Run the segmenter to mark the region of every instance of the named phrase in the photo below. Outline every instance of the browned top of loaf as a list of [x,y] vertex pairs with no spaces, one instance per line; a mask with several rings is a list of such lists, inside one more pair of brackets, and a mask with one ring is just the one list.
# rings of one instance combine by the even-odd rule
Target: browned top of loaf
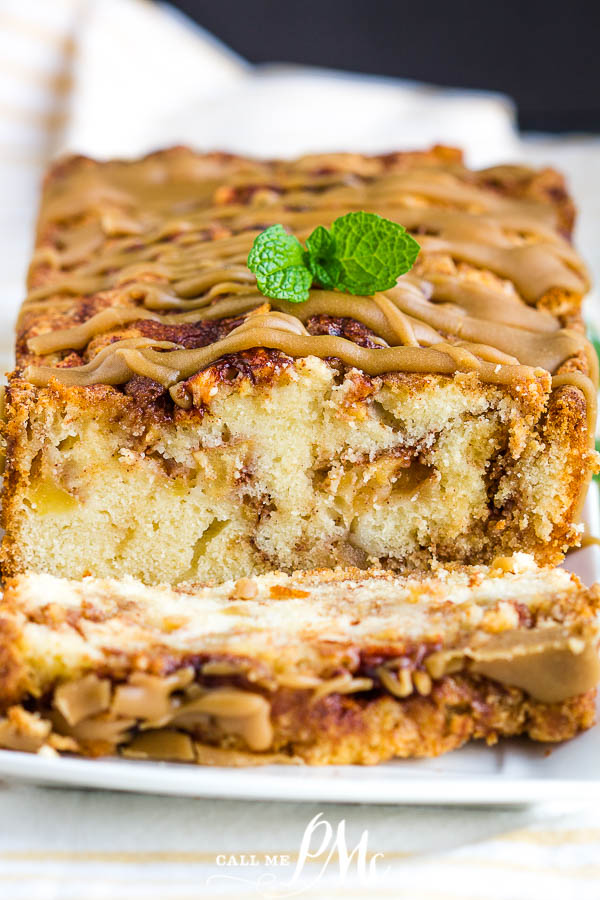
[[[30,289],[18,326],[17,359],[20,373],[29,364],[57,370],[37,379],[36,368],[25,371],[26,380],[42,385],[93,360],[102,351],[110,354],[123,339],[137,342],[125,375],[112,379],[110,393],[128,394],[157,414],[172,414],[173,402],[188,409],[199,393],[192,388],[196,378],[233,382],[243,377],[268,383],[292,363],[297,334],[283,342],[269,307],[309,337],[306,351],[342,368],[353,362],[352,347],[364,348],[373,358],[411,341],[395,329],[389,311],[369,298],[354,298],[337,292],[313,291],[308,304],[285,304],[259,296],[244,261],[256,232],[279,220],[302,237],[317,224],[326,224],[351,209],[368,208],[406,224],[423,248],[415,266],[385,298],[409,324],[417,347],[437,360],[432,371],[444,377],[471,367],[482,380],[507,386],[540,380],[548,390],[547,373],[565,375],[581,388],[581,377],[595,376],[591,353],[581,333],[580,303],[588,284],[585,268],[569,246],[575,211],[561,175],[550,169],[536,171],[523,166],[500,166],[476,172],[464,167],[460,151],[445,147],[387,155],[321,154],[290,161],[259,161],[222,153],[198,154],[180,146],[133,161],[98,162],[78,156],[56,163],[46,177],[28,285]],[[241,328],[259,328],[256,346],[220,353],[218,343]],[[196,354],[218,345],[212,357],[189,357],[186,367],[174,369],[170,348],[145,346],[167,341]],[[97,376],[86,376],[65,389],[84,403],[97,399]],[[430,366],[409,368],[400,360],[389,367],[417,383]],[[124,311],[123,324],[103,324],[92,318],[109,309]],[[58,347],[48,352],[29,340],[59,331]],[[459,343],[473,356],[465,365],[443,349]],[[334,338],[332,354],[309,341],[317,336]],[[90,334],[76,341],[71,328],[92,321]],[[157,360],[176,374],[152,377]],[[379,377],[363,365],[365,384]],[[335,355],[339,347],[349,348],[349,360]],[[265,349],[261,342],[265,335],[278,338]]]

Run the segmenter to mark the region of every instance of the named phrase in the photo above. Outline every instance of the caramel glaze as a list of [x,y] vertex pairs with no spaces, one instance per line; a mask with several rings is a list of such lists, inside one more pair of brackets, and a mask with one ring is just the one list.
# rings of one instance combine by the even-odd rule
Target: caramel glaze
[[[49,365],[28,365],[23,372],[25,379],[42,388],[55,379],[68,385],[124,384],[137,375],[149,377],[169,390],[175,403],[187,409],[193,404],[184,380],[225,355],[263,346],[294,357],[336,358],[373,376],[391,372],[452,374],[472,371],[485,383],[513,386],[552,376],[552,388],[571,386],[584,392],[590,437],[594,431],[598,369],[594,350],[580,331],[560,326],[589,286],[585,267],[565,236],[558,203],[492,189],[491,184],[517,185],[533,178],[531,170],[510,166],[473,174],[462,167],[451,151],[411,157],[409,166],[389,167],[377,158],[330,155],[273,164],[172,151],[173,156],[159,154],[134,164],[79,161],[66,165],[66,178],[49,179],[40,219],[38,245],[31,273],[42,273],[23,305],[22,320],[74,307],[76,298],[110,291],[110,305],[80,323],[28,337],[27,349],[36,356],[86,349],[94,337],[146,319],[175,327],[210,320],[244,317],[242,323],[208,346],[186,350],[177,343],[136,336],[113,340],[82,365],[60,366],[60,356]],[[257,292],[245,260],[255,237],[266,226],[280,221],[303,239],[316,225],[327,225],[346,211],[370,210],[400,222],[417,237],[422,249],[416,267],[389,290],[369,298],[315,289],[306,303],[267,300]],[[305,323],[318,315],[356,320],[374,333],[374,345],[366,347],[340,336],[307,333]],[[453,259],[456,271],[427,270],[426,261],[436,257]],[[497,276],[483,279],[458,277],[460,263]]]

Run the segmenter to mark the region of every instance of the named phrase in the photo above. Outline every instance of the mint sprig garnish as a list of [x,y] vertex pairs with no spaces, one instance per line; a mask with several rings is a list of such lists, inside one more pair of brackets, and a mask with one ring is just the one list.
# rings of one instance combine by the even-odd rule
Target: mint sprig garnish
[[256,237],[247,260],[248,267],[255,275],[259,291],[268,297],[300,302],[307,300],[313,276],[305,264],[305,252],[299,240],[285,231],[282,225],[277,224],[268,228]]
[[308,300],[310,286],[315,282],[325,289],[336,289],[354,294],[367,295],[392,288],[400,275],[410,270],[418,255],[420,246],[403,226],[375,214],[360,211],[347,214],[335,220],[329,230],[323,226],[318,226],[307,239],[305,250],[297,238],[287,233],[281,224],[269,227],[256,238],[248,258],[248,267],[256,276],[258,290],[268,297],[296,302]]

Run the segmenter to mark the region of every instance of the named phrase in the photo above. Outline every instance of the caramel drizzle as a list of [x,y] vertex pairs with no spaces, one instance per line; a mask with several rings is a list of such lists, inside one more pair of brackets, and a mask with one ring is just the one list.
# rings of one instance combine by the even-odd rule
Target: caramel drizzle
[[[71,385],[123,384],[136,375],[148,376],[168,388],[175,402],[188,409],[193,401],[181,382],[225,355],[264,346],[294,357],[334,357],[373,376],[392,371],[446,374],[474,371],[484,383],[512,385],[553,375],[552,388],[568,385],[584,391],[592,434],[596,400],[597,364],[593,348],[580,333],[561,327],[557,317],[532,305],[549,291],[560,290],[580,296],[589,286],[585,266],[556,228],[554,209],[549,205],[507,198],[469,182],[465,169],[427,167],[369,177],[369,159],[345,164],[344,157],[327,157],[338,171],[320,174],[304,170],[308,162],[262,164],[243,160],[223,184],[223,172],[190,172],[195,167],[210,169],[210,160],[196,156],[172,161],[167,179],[147,160],[133,167],[121,163],[79,171],[48,189],[39,229],[61,224],[61,248],[41,246],[33,260],[51,269],[48,283],[29,292],[22,313],[73,308],[69,298],[112,290],[116,303],[79,325],[31,337],[27,345],[34,354],[47,355],[70,349],[83,350],[94,337],[148,318],[169,325],[245,316],[245,321],[222,339],[200,349],[186,350],[170,343],[130,337],[103,348],[87,363],[77,367],[27,366],[23,377],[41,387],[55,379]],[[422,278],[412,273],[399,279],[397,287],[371,298],[315,289],[305,304],[266,299],[256,291],[245,260],[256,234],[270,223],[283,222],[302,238],[317,224],[328,224],[342,212],[364,208],[395,219],[417,234],[425,259],[439,253],[490,271],[515,285],[488,284],[438,272]],[[356,319],[377,335],[378,348],[365,348],[341,337],[308,334],[304,326],[313,315]],[[577,355],[587,358],[589,376],[578,371],[558,372],[565,361]],[[247,202],[235,202],[248,189]]]

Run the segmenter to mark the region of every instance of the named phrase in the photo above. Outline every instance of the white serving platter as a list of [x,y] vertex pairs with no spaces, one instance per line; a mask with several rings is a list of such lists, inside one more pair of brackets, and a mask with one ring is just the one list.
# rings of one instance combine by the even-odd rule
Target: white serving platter
[[[393,804],[511,805],[562,800],[600,802],[600,724],[569,742],[557,745],[538,744],[524,739],[502,741],[492,748],[479,741],[439,758],[430,760],[399,760],[371,767],[351,766],[316,767],[275,765],[240,769],[109,759],[52,758],[11,751],[0,751],[0,778],[66,787],[79,787],[194,797],[256,800]],[[600,546],[590,546],[568,556],[565,566],[579,575],[587,585],[600,580]],[[584,519],[591,534],[600,534],[600,502],[595,484],[588,494]]]

